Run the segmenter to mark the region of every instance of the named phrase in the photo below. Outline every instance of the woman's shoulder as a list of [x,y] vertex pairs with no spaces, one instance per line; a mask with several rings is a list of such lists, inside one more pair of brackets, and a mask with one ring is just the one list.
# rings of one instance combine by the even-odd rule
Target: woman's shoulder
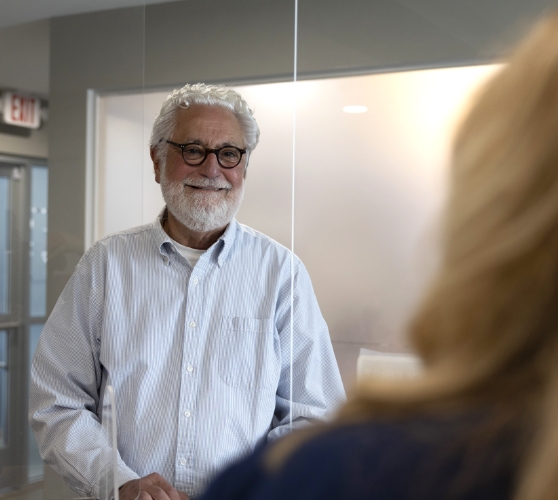
[[267,458],[269,450],[261,449],[254,455],[236,465],[218,479],[226,487],[233,487],[243,495],[227,496],[222,488],[219,495],[206,498],[235,498],[272,500],[287,497],[295,500],[332,499],[363,500],[368,498],[413,499],[429,498],[484,499],[509,498],[512,487],[513,467],[510,454],[501,449],[498,442],[475,448],[470,441],[475,424],[468,418],[409,418],[389,421],[378,421],[334,427],[300,443],[279,466],[270,467]]

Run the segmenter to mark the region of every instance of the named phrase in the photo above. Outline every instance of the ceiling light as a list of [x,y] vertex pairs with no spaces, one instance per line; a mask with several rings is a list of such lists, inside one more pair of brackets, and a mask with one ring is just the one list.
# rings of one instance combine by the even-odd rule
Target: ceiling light
[[345,106],[343,109],[344,112],[349,113],[363,113],[367,111],[367,107],[362,105],[348,105],[350,106]]

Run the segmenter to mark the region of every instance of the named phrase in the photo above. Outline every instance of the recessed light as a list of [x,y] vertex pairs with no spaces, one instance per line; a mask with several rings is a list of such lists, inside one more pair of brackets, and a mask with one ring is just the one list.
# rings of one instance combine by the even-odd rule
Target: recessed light
[[363,113],[367,111],[367,107],[362,105],[348,105],[343,108],[343,111],[347,113]]

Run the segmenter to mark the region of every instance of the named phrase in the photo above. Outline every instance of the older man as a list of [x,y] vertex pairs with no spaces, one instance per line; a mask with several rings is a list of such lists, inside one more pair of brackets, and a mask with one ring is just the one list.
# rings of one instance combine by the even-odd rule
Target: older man
[[166,206],[155,222],[101,239],[84,255],[56,305],[40,339],[32,367],[30,418],[43,458],[57,470],[78,494],[99,496],[100,460],[108,445],[101,424],[104,387],[113,385],[118,401],[118,482],[122,498],[133,498],[140,489],[156,500],[177,500],[196,496],[220,468],[249,451],[261,440],[273,440],[309,420],[322,419],[345,398],[327,330],[303,264],[286,249],[264,235],[236,222],[234,217],[242,201],[248,158],[258,141],[259,129],[246,103],[232,89],[197,84],[176,91],[166,100],[152,130],[151,149],[156,181],[160,183]]

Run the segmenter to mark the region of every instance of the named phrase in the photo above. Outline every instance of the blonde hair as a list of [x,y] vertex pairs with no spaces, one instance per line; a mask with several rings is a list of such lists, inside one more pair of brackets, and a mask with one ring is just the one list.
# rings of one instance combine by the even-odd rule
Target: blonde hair
[[416,383],[403,385],[370,383],[362,387],[340,412],[336,424],[388,415],[409,414],[417,410],[437,410],[443,408],[463,408],[476,403],[494,404],[522,416],[521,422],[530,421],[535,434],[525,447],[516,499],[543,500],[558,497],[558,14],[539,24],[511,56],[508,63],[480,92],[473,107],[461,126],[454,144],[450,198],[446,213],[442,265],[410,326],[411,341],[425,363],[426,372]]

